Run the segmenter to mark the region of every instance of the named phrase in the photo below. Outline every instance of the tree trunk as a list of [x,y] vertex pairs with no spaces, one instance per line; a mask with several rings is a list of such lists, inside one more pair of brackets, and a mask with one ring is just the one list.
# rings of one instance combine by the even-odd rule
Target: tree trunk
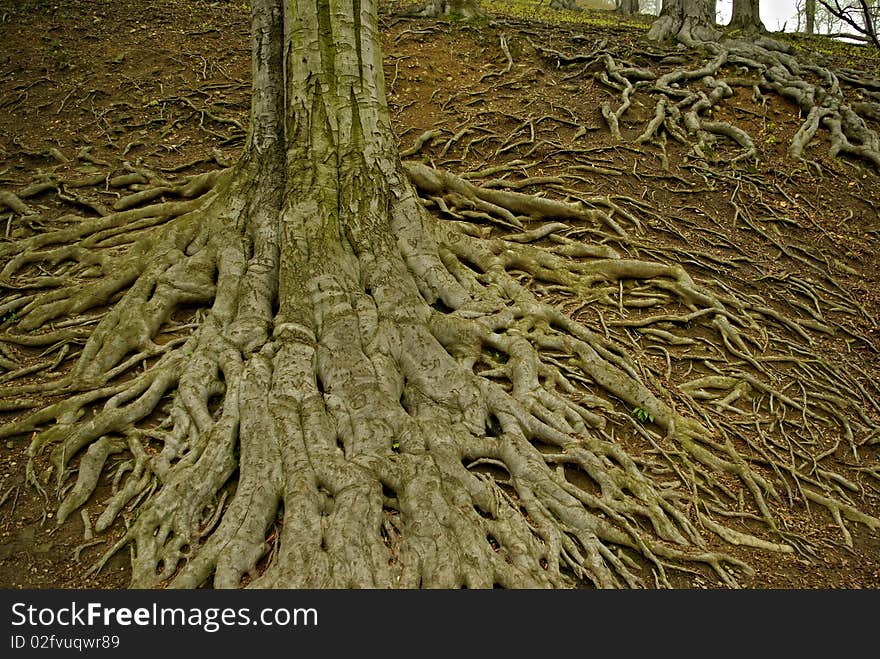
[[805,34],[814,34],[815,30],[816,4],[816,0],[806,0],[805,5]]
[[737,30],[749,34],[767,32],[760,17],[759,0],[733,0],[732,15],[727,27],[730,29]]
[[550,8],[557,10],[564,10],[575,11],[580,10],[576,0],[550,0]]
[[664,5],[659,16],[652,25],[647,35],[649,40],[662,41],[677,39],[689,46],[695,45],[701,41],[716,40],[721,33],[715,29],[715,17],[713,11],[713,3],[706,0],[668,0]]
[[421,12],[423,16],[429,17],[450,16],[455,16],[463,18],[472,18],[481,14],[478,0],[428,0],[427,4]]
[[878,34],[878,25],[880,25],[880,6],[877,5],[877,0],[873,0],[873,2],[867,2],[867,0],[861,0],[862,14],[864,18],[865,30],[871,43],[878,48],[880,48],[880,34]]
[[640,10],[638,0],[619,0],[615,9],[618,12],[626,15],[637,14]]
[[[258,350],[244,367],[238,397],[241,469],[236,497],[205,546],[175,575],[174,585],[195,587],[213,575],[214,586],[237,586],[263,554],[264,540],[278,513],[283,521],[279,555],[252,585],[298,587],[538,586],[559,583],[539,566],[537,546],[521,522],[487,535],[506,537],[528,552],[508,566],[486,541],[487,523],[477,509],[493,508],[462,466],[462,436],[485,431],[487,409],[476,386],[435,337],[430,302],[457,309],[466,295],[441,264],[425,214],[400,164],[386,104],[374,2],[255,0],[255,79],[252,140],[233,180],[260,196],[258,215],[244,218],[243,233],[254,251],[266,252],[256,263],[266,285],[249,289],[260,312],[232,320],[243,351]],[[157,580],[151,528],[136,537],[135,583],[148,584]],[[289,34],[283,63],[280,34]],[[443,334],[455,344],[456,334]]]
[[862,14],[862,23],[867,40],[880,50],[880,35],[878,35],[878,24],[880,24],[880,9],[876,0],[860,0],[859,4]]

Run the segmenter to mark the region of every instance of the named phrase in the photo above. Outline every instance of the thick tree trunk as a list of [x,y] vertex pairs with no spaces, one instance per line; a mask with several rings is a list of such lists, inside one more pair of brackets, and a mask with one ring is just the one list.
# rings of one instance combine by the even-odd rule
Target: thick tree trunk
[[649,40],[664,41],[671,39],[677,39],[688,45],[694,45],[701,41],[713,40],[717,39],[720,33],[715,27],[714,3],[707,0],[666,0],[659,16],[652,25],[647,35]]
[[749,34],[767,32],[760,17],[759,0],[733,0],[732,15],[727,27],[730,29],[737,30]]
[[814,34],[815,30],[816,4],[816,0],[806,0],[805,5],[805,34]]
[[576,0],[550,0],[550,8],[558,10],[565,10],[574,11],[579,10]]
[[454,16],[465,18],[472,18],[481,14],[478,0],[429,0],[422,11],[422,15],[427,17]]
[[[375,4],[369,0],[318,2],[302,0],[256,0],[254,4],[254,93],[251,139],[224,195],[225,223],[209,240],[218,255],[217,296],[206,333],[215,332],[220,365],[201,370],[200,390],[225,390],[223,409],[215,417],[183,390],[181,415],[197,418],[203,451],[191,466],[184,457],[166,474],[160,493],[148,502],[129,534],[137,549],[133,563],[134,585],[147,586],[168,578],[176,587],[196,587],[212,578],[214,587],[238,587],[246,576],[254,587],[528,587],[564,585],[562,547],[572,546],[553,527],[570,528],[582,550],[577,574],[601,586],[636,583],[636,578],[604,548],[604,542],[633,547],[642,542],[589,511],[528,440],[535,434],[567,451],[573,430],[588,431],[583,419],[596,419],[587,409],[575,414],[540,387],[533,348],[516,337],[499,334],[509,303],[486,292],[467,268],[448,266],[434,237],[444,235],[447,258],[462,250],[487,273],[498,272],[497,257],[437,228],[418,201],[408,175],[429,189],[463,185],[414,165],[407,174],[399,160],[385,99]],[[234,471],[236,444],[240,450],[237,492],[208,538],[181,564],[184,543],[198,531],[200,513]],[[593,469],[603,463],[577,448],[595,480],[625,499],[621,487],[649,492],[633,481],[635,465],[612,444],[600,441],[594,449],[613,452],[622,468],[603,475]],[[485,341],[510,352],[512,393],[472,372]],[[655,409],[647,390],[612,364],[595,376],[641,407]],[[645,512],[663,539],[684,545],[692,530],[669,517],[656,499]],[[512,498],[465,466],[487,460],[504,468],[518,493]],[[275,555],[263,572],[256,571],[273,524],[280,525]],[[497,280],[513,294],[514,281]]]
[[[245,278],[254,270],[254,285],[238,291],[238,301],[253,299],[248,316],[231,319],[240,351],[253,353],[227,397],[237,399],[241,464],[236,497],[205,545],[176,575],[174,585],[196,587],[213,574],[214,586],[237,586],[264,552],[264,539],[278,513],[284,523],[278,556],[253,585],[335,587],[490,586],[494,583],[539,585],[540,580],[497,574],[474,507],[457,512],[443,493],[462,498],[464,470],[444,474],[437,456],[458,454],[454,415],[431,405],[440,382],[452,408],[468,389],[427,326],[431,311],[420,292],[420,285],[432,300],[438,298],[424,274],[441,269],[416,197],[399,162],[386,104],[374,2],[255,0],[254,91],[252,139],[233,179],[241,188],[260,197],[259,212],[243,215]],[[157,581],[150,523],[136,538],[135,583],[148,584]],[[392,528],[389,498],[400,521]],[[430,521],[444,519],[446,532]],[[397,530],[406,538],[393,542]]]
[[615,11],[627,15],[635,14],[639,13],[639,0],[618,0]]

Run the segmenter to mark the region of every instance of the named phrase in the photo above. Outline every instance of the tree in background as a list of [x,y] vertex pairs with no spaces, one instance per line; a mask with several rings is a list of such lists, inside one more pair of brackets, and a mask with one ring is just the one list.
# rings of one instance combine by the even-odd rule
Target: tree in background
[[639,0],[618,0],[616,3],[615,11],[627,15],[635,14],[639,13]]
[[760,17],[759,0],[733,0],[732,11],[732,15],[727,27],[736,30],[749,34],[767,32]]
[[707,0],[666,0],[663,5],[658,18],[653,23],[647,35],[649,40],[662,41],[677,39],[686,44],[692,45],[702,41],[711,41],[717,39],[720,33],[715,27],[715,20],[714,3]]
[[797,29],[807,34],[821,34],[835,38],[847,38],[877,45],[876,37],[880,29],[880,4],[875,0],[864,1],[860,0],[806,0],[798,0],[796,7]]
[[426,17],[453,16],[458,16],[464,18],[471,18],[480,15],[479,0],[429,0],[422,11],[422,15]]
[[817,0],[823,9],[837,24],[843,28],[844,33],[880,48],[880,2],[876,0],[853,0],[841,2],[840,0]]
[[557,10],[561,10],[576,11],[580,9],[580,7],[577,2],[577,0],[550,0],[550,8]]

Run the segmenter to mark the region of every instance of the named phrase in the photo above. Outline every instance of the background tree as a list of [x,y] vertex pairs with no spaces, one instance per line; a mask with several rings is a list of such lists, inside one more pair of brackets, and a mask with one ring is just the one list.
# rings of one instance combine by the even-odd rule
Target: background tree
[[639,0],[618,0],[616,4],[615,11],[627,15],[639,13]]
[[577,0],[550,0],[550,8],[560,10],[576,11],[580,9],[580,7],[577,2]]
[[701,41],[716,40],[720,33],[715,28],[715,20],[714,3],[707,0],[666,0],[663,5],[658,18],[653,23],[648,33],[648,39],[656,41],[663,41],[671,39],[677,39],[686,44],[691,45]]
[[841,2],[840,0],[817,0],[826,13],[840,24],[848,34],[872,44],[876,47],[880,48],[880,8],[880,3],[876,0],[853,0]]
[[465,18],[471,18],[480,15],[479,0],[429,0],[422,11],[422,15],[427,17],[450,16],[459,16]]
[[760,33],[767,32],[760,17],[759,0],[733,0],[732,11],[732,15],[727,27],[745,33]]

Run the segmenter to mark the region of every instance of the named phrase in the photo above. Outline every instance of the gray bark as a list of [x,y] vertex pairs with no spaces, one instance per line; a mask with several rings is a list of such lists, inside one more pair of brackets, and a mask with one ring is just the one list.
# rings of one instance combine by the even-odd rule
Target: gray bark
[[716,40],[720,34],[715,28],[714,3],[707,0],[668,0],[664,5],[659,16],[652,25],[647,35],[649,40],[662,41],[677,39],[688,45],[696,45],[699,41]]
[[739,30],[745,33],[762,33],[767,31],[761,20],[759,6],[759,0],[733,0],[732,15],[727,28]]
[[451,16],[456,16],[464,18],[472,18],[481,14],[478,0],[429,0],[422,11],[422,15],[428,17]]
[[638,0],[618,0],[615,11],[627,15],[639,13],[640,9]]
[[[134,542],[132,584],[141,588],[168,581],[173,587],[239,587],[246,578],[251,587],[558,587],[572,583],[561,571],[563,553],[551,525],[574,530],[587,550],[580,575],[602,587],[637,582],[619,561],[606,562],[603,542],[636,547],[627,532],[609,525],[568,492],[529,440],[533,432],[567,447],[570,424],[585,432],[584,422],[574,417],[554,429],[533,414],[532,388],[539,385],[528,345],[496,335],[497,326],[435,311],[432,305],[452,309],[506,308],[460,268],[451,272],[440,257],[439,236],[487,272],[497,272],[497,256],[433,225],[407,177],[421,178],[423,186],[464,186],[465,182],[417,168],[408,173],[400,162],[386,102],[374,1],[254,0],[254,86],[251,134],[244,154],[223,189],[205,241],[217,258],[215,303],[189,348],[155,377],[149,404],[178,379],[174,432],[158,461],[163,487],[145,503],[123,542]],[[643,385],[632,386],[626,373],[587,352],[598,377],[662,421],[667,419],[666,406],[656,408]],[[484,340],[510,351],[513,395],[475,374],[470,365],[479,359]],[[502,462],[521,495],[516,506],[465,466],[477,460]],[[681,544],[686,539],[659,507],[648,514],[664,539]],[[220,521],[194,552],[188,540],[200,533],[204,511],[217,508]],[[239,465],[235,496],[226,508],[215,497]],[[276,550],[269,565],[258,571],[270,532],[277,523]],[[206,407],[211,392],[224,394],[222,408],[212,415]],[[546,523],[551,535],[535,535],[532,519]],[[104,367],[131,348],[116,344]],[[523,203],[509,192],[494,203]]]

